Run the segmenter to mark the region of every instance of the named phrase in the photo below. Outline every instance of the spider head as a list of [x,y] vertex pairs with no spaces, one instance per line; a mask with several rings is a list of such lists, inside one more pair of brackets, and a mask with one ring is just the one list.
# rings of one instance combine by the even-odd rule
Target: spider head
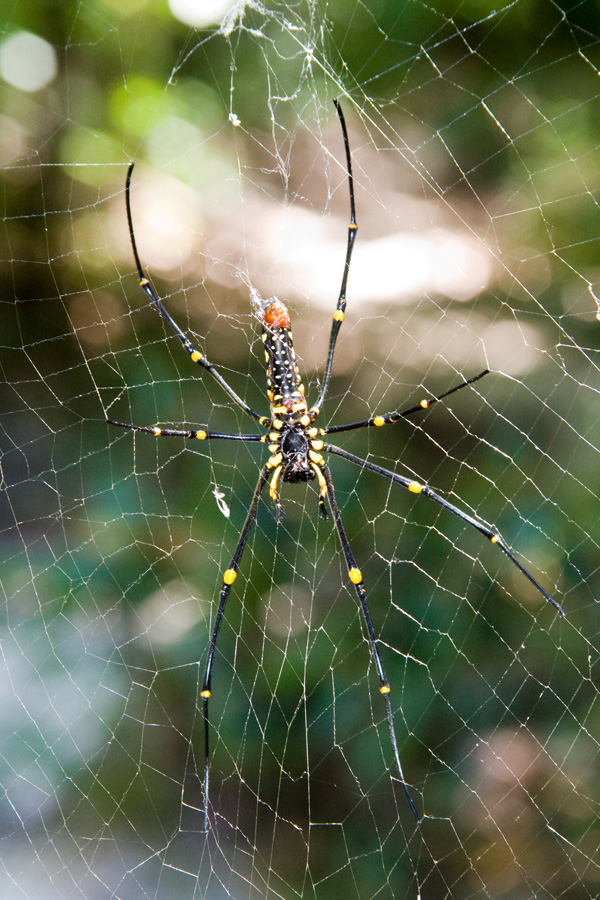
[[282,474],[283,481],[289,483],[308,482],[315,478],[315,472],[311,464],[309,456],[309,445],[308,440],[302,430],[290,428],[282,434],[280,447],[283,458],[282,463],[283,467]]

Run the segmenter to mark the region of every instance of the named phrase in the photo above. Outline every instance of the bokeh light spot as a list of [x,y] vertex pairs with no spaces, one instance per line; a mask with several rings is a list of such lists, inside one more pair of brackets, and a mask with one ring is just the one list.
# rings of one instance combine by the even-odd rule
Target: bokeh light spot
[[29,92],[35,92],[46,86],[53,81],[56,76],[58,69],[56,54],[53,46],[39,36],[27,31],[20,31],[7,38],[0,46],[0,75],[4,81],[21,90]]

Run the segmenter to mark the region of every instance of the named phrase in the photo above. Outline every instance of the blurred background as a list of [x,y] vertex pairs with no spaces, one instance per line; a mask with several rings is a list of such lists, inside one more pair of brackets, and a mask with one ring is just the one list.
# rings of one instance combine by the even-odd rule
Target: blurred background
[[[597,897],[600,882],[598,643],[600,244],[600,10],[594,1],[517,0],[511,3],[332,0],[241,1],[7,2],[0,16],[2,211],[2,381],[0,825],[0,893],[7,898],[335,898]],[[489,368],[491,374],[428,411],[382,429],[339,434],[340,447],[427,484],[495,529],[567,613],[561,618],[504,555],[456,517],[340,459],[330,459],[339,503],[363,575],[387,673],[402,764],[423,823],[416,827],[395,775],[386,718],[355,598],[331,522],[319,520],[314,486],[283,487],[285,518],[278,526],[266,498],[230,597],[216,655],[212,701],[211,831],[202,833],[203,734],[199,693],[222,572],[229,564],[267,449],[257,444],[183,442],[110,427],[105,420],[245,433],[259,430],[189,358],[140,290],[125,217],[126,167],[134,160],[131,207],[142,264],[170,313],[252,408],[267,413],[263,353],[253,297],[279,296],[291,309],[296,350],[310,402],[318,393],[345,254],[349,206],[344,150],[334,97],[344,108],[352,151],[359,232],[349,280],[348,307],[321,424],[337,424],[409,407]]]

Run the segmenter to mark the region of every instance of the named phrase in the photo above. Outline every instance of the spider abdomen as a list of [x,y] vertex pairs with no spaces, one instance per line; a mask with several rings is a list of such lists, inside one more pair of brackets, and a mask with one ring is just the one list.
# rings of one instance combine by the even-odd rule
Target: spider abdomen
[[304,396],[305,392],[296,362],[290,323],[289,311],[285,305],[275,298],[263,302],[261,322],[263,327],[262,339],[265,346],[265,353],[267,384],[267,394],[271,407],[273,419],[286,418],[300,419],[307,411],[307,404]]

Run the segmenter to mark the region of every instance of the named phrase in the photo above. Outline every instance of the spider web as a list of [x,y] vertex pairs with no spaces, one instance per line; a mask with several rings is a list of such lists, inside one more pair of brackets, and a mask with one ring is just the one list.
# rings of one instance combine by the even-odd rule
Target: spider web
[[[285,898],[593,898],[599,892],[598,664],[598,314],[600,23],[596,4],[522,0],[500,5],[346,0],[238,3],[220,11],[221,23],[194,29],[158,3],[93,0],[48,8],[32,1],[7,9],[0,54],[4,94],[0,147],[5,168],[3,226],[2,676],[0,731],[1,896],[8,898]],[[253,427],[206,373],[194,368],[136,283],[123,202],[126,167],[135,158],[131,203],[142,262],[170,313],[251,407],[267,413],[262,345],[251,301],[255,293],[287,299],[309,400],[316,398],[342,271],[348,216],[347,180],[334,96],[346,112],[353,158],[359,230],[331,389],[319,424],[348,422],[410,406],[490,367],[490,375],[423,414],[386,427],[337,435],[339,447],[431,486],[468,513],[493,526],[567,613],[562,620],[497,548],[448,512],[338,458],[330,463],[344,522],[363,575],[388,677],[401,760],[423,823],[415,825],[394,768],[385,714],[354,594],[331,522],[319,521],[314,486],[285,486],[283,522],[263,502],[227,607],[216,656],[211,713],[211,829],[203,833],[203,728],[199,693],[216,600],[266,454],[263,445],[162,440],[107,426],[106,420],[248,433]],[[9,43],[25,31],[43,40],[35,45]]]

